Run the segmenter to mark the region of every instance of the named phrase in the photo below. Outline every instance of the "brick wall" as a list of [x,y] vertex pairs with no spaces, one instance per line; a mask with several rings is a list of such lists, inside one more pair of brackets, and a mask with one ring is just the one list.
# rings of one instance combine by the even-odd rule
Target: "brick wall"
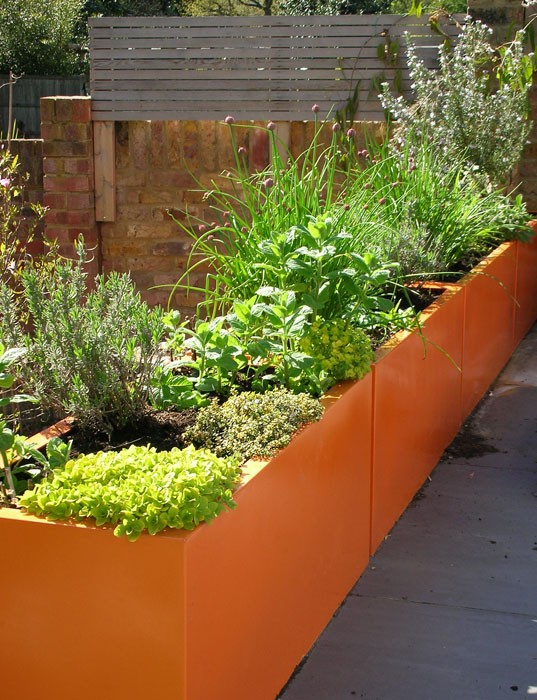
[[[161,285],[174,285],[185,271],[193,239],[173,220],[188,223],[183,213],[187,209],[191,216],[209,222],[216,218],[205,200],[198,183],[208,188],[215,179],[225,188],[225,181],[219,174],[235,167],[235,163],[229,127],[221,122],[116,122],[116,217],[114,222],[101,224],[102,260],[103,270],[129,271],[145,299],[152,304],[167,304],[171,288],[151,289]],[[234,127],[236,146],[246,148],[249,171],[263,170],[269,162],[269,139],[266,130]],[[296,157],[308,147],[314,131],[314,123],[294,122],[289,126],[289,149]],[[173,305],[188,314],[192,313],[199,298],[179,290],[174,294]],[[205,272],[199,268],[189,282],[204,285]],[[327,141],[331,139],[331,130],[327,129]]]
[[[42,163],[43,141],[39,139],[15,139],[10,141],[9,147],[12,154],[18,157],[21,171],[28,174],[23,193],[25,201],[36,204],[43,204],[43,172]],[[36,223],[33,233],[33,241],[27,245],[28,252],[33,255],[39,255],[43,252],[42,236],[45,222],[37,220],[30,210],[25,210],[29,221]],[[0,141],[3,148],[7,148],[7,141]]]
[[73,243],[82,233],[87,246],[93,250],[93,257],[86,268],[91,277],[100,272],[100,261],[99,228],[95,221],[94,200],[93,132],[89,97],[46,97],[41,99],[41,133],[43,140],[43,202],[47,209],[45,216],[45,229],[47,237],[58,242],[61,253],[70,256],[73,252]]

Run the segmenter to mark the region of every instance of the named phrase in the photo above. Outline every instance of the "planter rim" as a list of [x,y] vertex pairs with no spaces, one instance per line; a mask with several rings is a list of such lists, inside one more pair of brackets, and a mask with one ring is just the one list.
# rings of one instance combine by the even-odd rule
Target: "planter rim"
[[481,272],[498,258],[505,254],[513,253],[515,256],[515,249],[518,241],[507,241],[502,243],[484,258],[473,268],[468,272],[457,282],[458,286],[463,287],[473,281]]

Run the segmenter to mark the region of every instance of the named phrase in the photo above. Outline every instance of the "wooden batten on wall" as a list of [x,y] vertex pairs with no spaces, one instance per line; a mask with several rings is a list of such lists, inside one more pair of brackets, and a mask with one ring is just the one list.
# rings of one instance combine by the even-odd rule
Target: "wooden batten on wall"
[[97,222],[115,222],[116,205],[115,196],[115,126],[113,121],[94,121],[94,164],[95,186],[95,217]]

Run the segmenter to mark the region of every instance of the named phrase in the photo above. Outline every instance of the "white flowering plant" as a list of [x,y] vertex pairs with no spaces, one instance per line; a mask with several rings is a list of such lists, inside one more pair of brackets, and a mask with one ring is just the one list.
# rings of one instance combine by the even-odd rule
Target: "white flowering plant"
[[415,100],[411,103],[401,96],[392,96],[388,83],[383,83],[380,98],[383,106],[398,123],[395,132],[395,143],[417,142],[427,139],[443,154],[461,156],[477,176],[482,175],[492,185],[502,184],[518,161],[532,125],[528,117],[528,92],[531,85],[534,66],[534,55],[524,53],[524,32],[517,32],[514,40],[498,49],[490,44],[492,30],[481,22],[466,19],[454,49],[443,43],[439,50],[439,70],[435,71],[427,69],[407,35],[407,57]]

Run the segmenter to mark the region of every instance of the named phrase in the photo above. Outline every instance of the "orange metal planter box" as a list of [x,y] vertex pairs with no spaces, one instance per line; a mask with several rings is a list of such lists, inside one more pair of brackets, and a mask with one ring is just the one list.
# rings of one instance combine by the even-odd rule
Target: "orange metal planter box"
[[[115,537],[109,529],[80,524],[53,523],[11,510],[0,510],[4,601],[0,633],[4,673],[0,687],[6,700],[112,700],[273,700],[365,567],[370,556],[431,471],[467,413],[508,358],[514,342],[536,317],[537,243],[524,246],[512,243],[499,248],[459,285],[446,285],[446,291],[422,316],[426,348],[418,333],[400,334],[380,350],[372,372],[359,382],[338,385],[324,399],[327,409],[321,421],[306,428],[269,463],[249,462],[236,499],[238,508],[191,532],[167,530],[153,537],[145,534],[134,544]],[[514,292],[521,302],[515,313]]]
[[465,287],[466,299],[464,330],[463,389],[462,407],[463,419],[472,411],[488,387],[506,363],[514,348],[513,334],[515,315],[515,291],[517,244],[513,242],[501,245],[486,258],[459,283]]
[[443,451],[456,434],[461,423],[461,391],[462,333],[464,314],[464,291],[451,284],[441,297],[422,314],[422,337],[416,333],[402,333],[377,351],[377,359],[373,368],[374,424],[372,466],[372,501],[371,554],[375,550],[401,514],[436,464]]
[[[517,277],[515,295],[516,296],[514,340],[516,346],[531,327],[537,316],[537,235],[534,235],[529,243],[517,243]],[[533,221],[529,224],[537,234],[537,221]]]
[[369,553],[371,400],[372,375],[333,389],[325,403],[331,404],[320,422],[306,428],[268,464],[252,463],[236,496],[238,508],[191,532],[167,531],[154,537],[144,535],[134,544],[113,536],[110,530],[88,526],[52,523],[11,510],[0,511],[4,590],[13,604],[4,605],[0,637],[4,669],[2,688],[7,700],[96,700],[146,700],[160,697],[181,700],[272,700],[367,565]]

